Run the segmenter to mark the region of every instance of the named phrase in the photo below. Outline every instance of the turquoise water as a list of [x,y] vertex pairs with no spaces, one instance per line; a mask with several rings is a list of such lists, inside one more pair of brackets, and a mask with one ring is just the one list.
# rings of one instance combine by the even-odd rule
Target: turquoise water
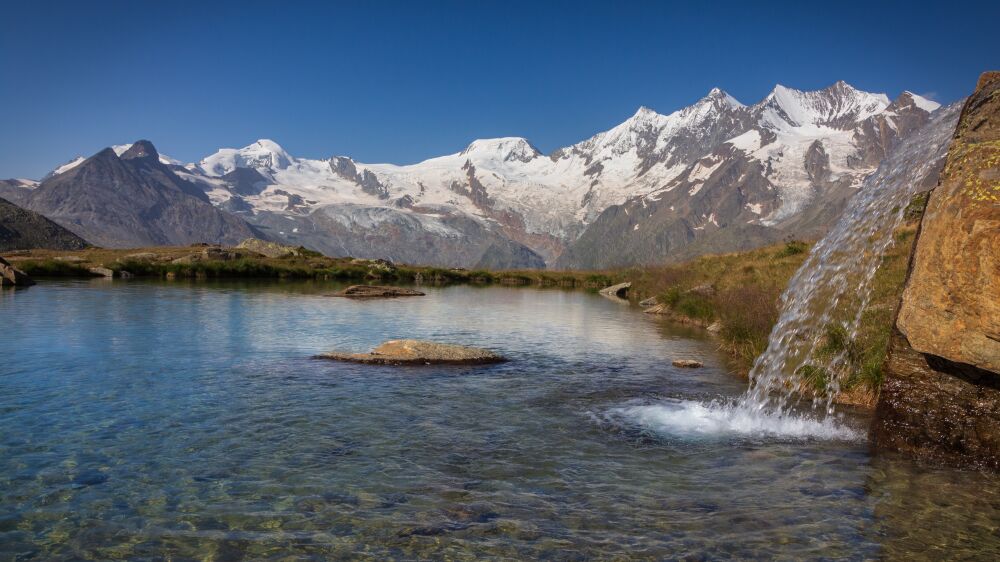
[[[309,283],[195,283],[52,282],[0,295],[0,560],[137,559],[548,559],[890,558],[931,557],[996,558],[1000,553],[1000,480],[979,473],[917,467],[902,460],[870,457],[864,438],[866,414],[848,412],[837,425],[790,420],[717,419],[706,414],[701,405],[734,399],[745,390],[745,381],[731,375],[711,340],[586,292],[472,287],[430,288],[423,298],[360,302],[327,297],[336,287]],[[512,359],[494,366],[392,368],[311,360],[310,355],[329,350],[363,351],[388,338],[411,337],[489,347]],[[669,365],[674,357],[700,358],[703,369],[683,370]]]

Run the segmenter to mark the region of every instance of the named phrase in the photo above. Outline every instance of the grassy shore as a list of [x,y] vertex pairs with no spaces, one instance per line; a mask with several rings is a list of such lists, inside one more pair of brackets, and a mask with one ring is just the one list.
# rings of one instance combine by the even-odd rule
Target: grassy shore
[[305,249],[297,249],[296,254],[283,257],[267,257],[240,249],[197,245],[178,247],[156,247],[132,249],[111,249],[93,248],[77,251],[35,250],[5,253],[4,257],[33,277],[91,277],[100,275],[91,271],[96,268],[109,269],[117,278],[126,276],[170,279],[247,278],[314,279],[372,283],[409,283],[420,282],[438,284],[456,283],[518,285],[596,289],[622,281],[623,272],[564,272],[540,270],[518,270],[496,271],[396,265],[378,260],[327,257]]

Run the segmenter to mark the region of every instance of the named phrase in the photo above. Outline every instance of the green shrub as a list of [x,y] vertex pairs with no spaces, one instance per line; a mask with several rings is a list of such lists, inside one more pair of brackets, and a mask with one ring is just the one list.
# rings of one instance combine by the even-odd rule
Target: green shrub
[[777,258],[784,258],[804,253],[808,250],[809,246],[807,243],[795,240],[787,241],[785,245],[776,255]]

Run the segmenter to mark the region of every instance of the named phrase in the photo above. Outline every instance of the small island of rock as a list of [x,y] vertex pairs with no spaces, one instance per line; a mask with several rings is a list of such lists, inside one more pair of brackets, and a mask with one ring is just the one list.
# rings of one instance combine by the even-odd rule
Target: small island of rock
[[357,298],[387,298],[409,296],[424,296],[425,293],[415,290],[406,288],[387,286],[361,285],[354,285],[331,295],[336,297]]
[[328,353],[314,356],[318,359],[326,359],[370,364],[393,365],[452,364],[458,365],[481,364],[504,362],[506,358],[488,350],[478,348],[416,340],[388,340],[368,353]]

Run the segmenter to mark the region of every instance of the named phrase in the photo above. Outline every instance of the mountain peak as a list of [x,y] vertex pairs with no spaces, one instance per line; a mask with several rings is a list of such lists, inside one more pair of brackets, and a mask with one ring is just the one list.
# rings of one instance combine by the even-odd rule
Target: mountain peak
[[478,139],[472,142],[462,151],[461,155],[473,155],[486,158],[494,158],[498,157],[503,161],[517,160],[523,162],[527,162],[541,154],[528,140],[522,137],[501,137],[486,139]]
[[735,98],[723,90],[717,87],[713,87],[703,99],[704,100],[723,104],[732,108],[740,108],[745,106]]
[[263,138],[255,141],[255,142],[252,146],[256,146],[264,150],[279,153],[284,153],[285,151],[277,142],[270,139]]
[[809,125],[820,125],[843,129],[884,110],[891,103],[886,95],[866,92],[859,90],[841,80],[823,89],[811,91],[798,90],[777,84],[769,95],[755,107],[763,111],[763,119],[766,124],[774,128],[798,127]]
[[159,161],[159,155],[153,144],[147,140],[138,140],[129,147],[125,152],[120,155],[121,159],[126,160],[142,158],[149,158]]
[[904,91],[900,96],[900,97],[897,101],[908,98],[912,101],[915,106],[929,113],[934,111],[941,107],[941,104],[929,99],[909,91]]

